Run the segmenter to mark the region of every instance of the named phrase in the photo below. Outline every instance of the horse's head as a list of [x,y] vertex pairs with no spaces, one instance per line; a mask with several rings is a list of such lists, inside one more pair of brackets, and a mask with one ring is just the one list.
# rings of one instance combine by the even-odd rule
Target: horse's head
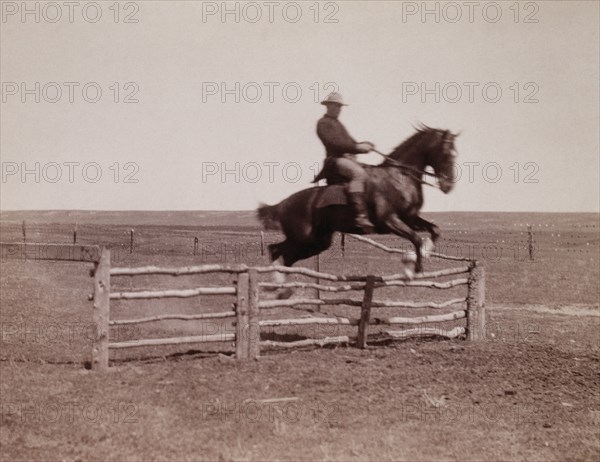
[[440,189],[445,193],[449,192],[453,189],[456,179],[456,173],[455,164],[457,155],[454,143],[456,138],[460,133],[454,134],[448,130],[425,128],[429,133],[430,142],[426,151],[426,164],[432,167],[438,180]]
[[456,171],[455,167],[456,155],[454,143],[455,139],[458,135],[452,133],[448,130],[436,129],[421,125],[415,134],[406,140],[393,151],[389,156],[390,159],[398,161],[405,165],[413,168],[413,172],[419,175],[423,174],[426,167],[431,166],[435,172],[435,176],[438,180],[440,189],[445,193],[449,193],[452,189],[456,180]]

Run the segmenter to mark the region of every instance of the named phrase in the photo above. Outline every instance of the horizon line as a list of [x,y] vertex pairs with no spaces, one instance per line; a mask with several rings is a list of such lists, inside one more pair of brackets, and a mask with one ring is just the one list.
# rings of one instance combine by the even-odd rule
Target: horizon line
[[[196,209],[174,210],[165,209],[155,210],[133,209],[121,209],[117,210],[103,209],[0,209],[0,213],[23,212],[84,212],[129,213],[133,212],[146,213],[188,213],[192,212],[196,213],[201,212],[236,213],[243,212],[255,212],[257,209],[234,209],[230,210],[224,209]],[[448,210],[444,211],[438,210],[424,211],[420,213],[555,213],[559,214],[572,213],[578,213],[600,214],[600,210],[594,211],[579,210],[575,211],[542,211],[520,210]]]

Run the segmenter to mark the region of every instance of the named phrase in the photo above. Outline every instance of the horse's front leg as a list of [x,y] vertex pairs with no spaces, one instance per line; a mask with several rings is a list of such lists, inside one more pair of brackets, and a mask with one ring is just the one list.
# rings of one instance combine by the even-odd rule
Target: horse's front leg
[[439,227],[433,223],[428,221],[417,215],[417,216],[412,217],[412,228],[416,230],[420,230],[427,231],[430,235],[433,242],[435,243],[440,236],[441,235]]
[[428,221],[417,215],[414,216],[406,218],[402,220],[415,231],[426,231],[430,234],[431,238],[424,239],[421,245],[422,253],[425,258],[428,258],[430,253],[435,249],[435,243],[441,235],[439,228],[433,223]]
[[385,221],[385,223],[391,232],[410,241],[414,245],[416,258],[415,261],[415,272],[419,273],[422,272],[422,257],[421,246],[422,242],[420,237],[414,230],[395,215],[393,215]]

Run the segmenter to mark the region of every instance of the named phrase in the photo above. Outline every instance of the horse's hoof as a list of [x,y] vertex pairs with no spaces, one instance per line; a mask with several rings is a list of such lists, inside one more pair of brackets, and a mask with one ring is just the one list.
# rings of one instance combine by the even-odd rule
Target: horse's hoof
[[412,280],[414,277],[414,273],[410,268],[406,267],[404,269],[404,273],[406,277],[410,280]]
[[277,295],[277,299],[288,299],[292,296],[294,292],[293,289],[289,288],[287,288]]
[[421,252],[423,257],[425,258],[429,258],[435,247],[435,246],[432,240],[428,237],[426,237],[423,241],[421,247]]
[[277,284],[282,284],[286,282],[286,278],[284,274],[280,272],[277,271],[273,273],[272,277],[272,281]]
[[402,261],[402,262],[406,264],[411,263],[416,263],[417,259],[416,253],[413,251],[409,251],[403,256]]

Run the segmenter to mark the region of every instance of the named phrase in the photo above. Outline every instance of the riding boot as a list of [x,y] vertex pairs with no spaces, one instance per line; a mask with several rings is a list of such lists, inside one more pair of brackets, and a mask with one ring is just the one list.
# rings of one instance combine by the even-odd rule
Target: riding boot
[[369,220],[367,214],[367,210],[365,200],[365,196],[364,192],[349,192],[348,195],[350,202],[354,212],[355,218],[354,225],[364,234],[368,234],[373,232],[374,225]]

